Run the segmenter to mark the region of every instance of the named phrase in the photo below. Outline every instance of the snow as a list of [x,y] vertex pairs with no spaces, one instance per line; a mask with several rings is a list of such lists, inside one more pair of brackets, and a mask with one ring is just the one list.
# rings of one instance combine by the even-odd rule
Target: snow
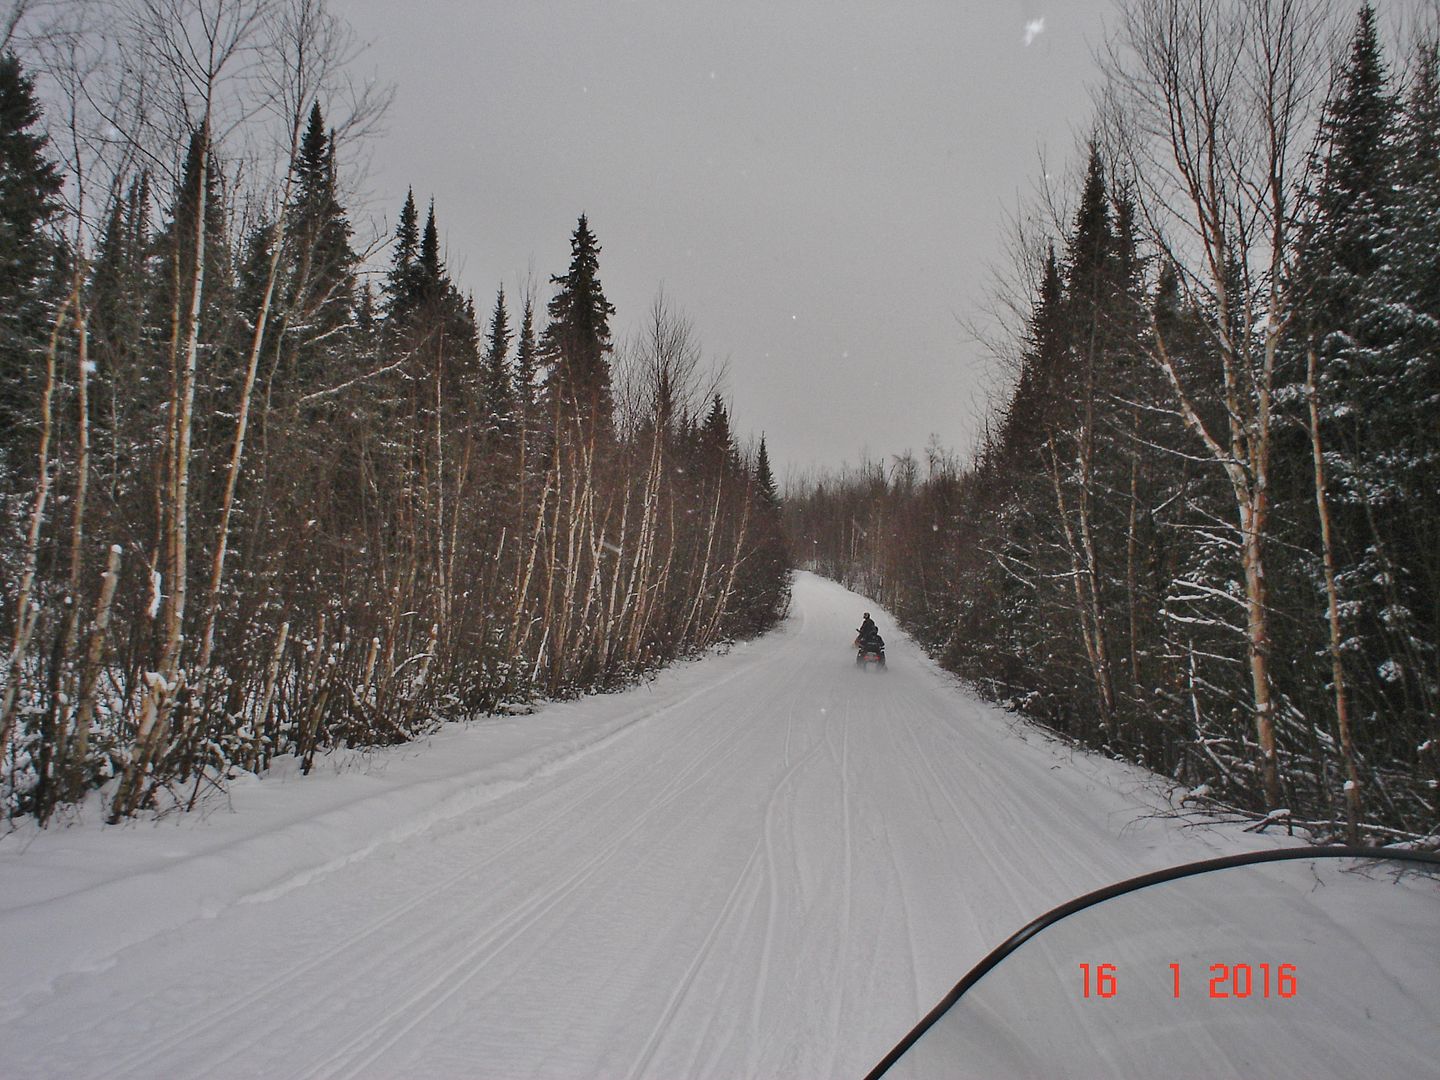
[[[876,604],[811,575],[798,575],[790,619],[776,634],[667,671],[636,689],[448,727],[421,744],[329,757],[306,779],[291,765],[242,783],[198,814],[109,828],[92,805],[71,826],[20,830],[0,840],[0,1029],[5,1077],[862,1076],[979,958],[1028,920],[1071,897],[1124,877],[1193,859],[1296,842],[1228,827],[1184,827],[1163,781],[1134,767],[1077,752],[972,697],[926,659]],[[856,672],[849,644],[859,611],[874,611],[890,646],[888,672]]]
[[1434,1076],[1440,1037],[1436,1022],[1436,879],[1348,861],[1305,860],[1224,870],[1156,885],[1081,911],[1041,931],[967,993],[886,1080],[910,1077],[1038,1077],[1084,1080],[1100,1077],[1204,1077],[1208,1080],[1241,1080],[1257,1076],[1328,1078]]

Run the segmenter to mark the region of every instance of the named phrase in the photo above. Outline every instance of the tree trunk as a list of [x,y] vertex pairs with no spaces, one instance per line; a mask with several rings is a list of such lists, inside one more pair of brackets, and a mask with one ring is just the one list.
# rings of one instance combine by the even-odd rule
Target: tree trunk
[[1359,844],[1359,824],[1362,812],[1362,792],[1355,754],[1341,644],[1343,640],[1336,580],[1336,564],[1321,437],[1317,377],[1317,355],[1313,342],[1307,350],[1307,374],[1306,387],[1314,476],[1314,489],[1322,543],[1322,557],[1326,593],[1336,726],[1347,778],[1344,788],[1346,805],[1349,843]]

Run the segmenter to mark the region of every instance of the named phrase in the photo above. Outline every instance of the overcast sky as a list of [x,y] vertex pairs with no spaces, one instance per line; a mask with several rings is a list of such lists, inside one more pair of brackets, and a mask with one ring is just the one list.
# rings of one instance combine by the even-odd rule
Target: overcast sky
[[1005,219],[1036,180],[1042,150],[1055,171],[1070,165],[1090,118],[1086,94],[1109,0],[956,0],[857,3],[832,0],[539,2],[511,0],[333,0],[369,47],[360,63],[397,87],[383,134],[373,141],[367,185],[374,207],[391,226],[408,185],[422,207],[433,195],[451,271],[487,317],[500,283],[515,298],[531,267],[549,299],[548,276],[566,270],[574,221],[584,211],[603,249],[599,265],[619,340],[640,325],[659,288],[690,318],[707,358],[726,363],[737,431],[765,435],[779,472],[922,450],[933,432],[951,450],[968,450],[992,364],[963,327],[985,304],[991,267],[1004,258]]

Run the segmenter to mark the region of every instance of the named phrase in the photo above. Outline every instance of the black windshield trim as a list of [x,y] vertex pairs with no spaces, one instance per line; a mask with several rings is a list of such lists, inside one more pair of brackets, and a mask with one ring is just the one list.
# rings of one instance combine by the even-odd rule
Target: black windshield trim
[[1246,865],[1307,859],[1346,858],[1380,861],[1390,860],[1428,864],[1440,868],[1440,854],[1402,849],[1345,846],[1287,848],[1274,851],[1250,852],[1189,863],[1137,876],[1099,889],[1067,902],[1038,917],[1007,939],[984,958],[945,996],[864,1079],[875,1080],[883,1074],[978,981],[1006,957],[1040,931],[1067,917],[1104,901],[1151,886],[1185,877]]

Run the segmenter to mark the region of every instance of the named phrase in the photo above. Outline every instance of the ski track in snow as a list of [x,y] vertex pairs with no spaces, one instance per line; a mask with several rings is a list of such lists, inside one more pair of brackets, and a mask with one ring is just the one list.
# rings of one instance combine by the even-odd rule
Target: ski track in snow
[[[384,781],[355,771],[236,793],[237,814],[149,827],[84,825],[8,837],[0,849],[0,1077],[290,1077],[308,1080],[396,1076],[611,1077],[860,1076],[983,954],[1042,910],[1102,884],[1164,865],[1284,841],[1166,821],[1164,784],[1133,768],[1079,753],[977,700],[931,664],[874,604],[817,577],[800,574],[788,624],[766,638],[664,673],[645,687],[454,730],[428,749],[404,748],[366,758]],[[890,647],[888,671],[856,671],[848,644],[863,608],[880,615]],[[278,817],[246,817],[265,798]]]

